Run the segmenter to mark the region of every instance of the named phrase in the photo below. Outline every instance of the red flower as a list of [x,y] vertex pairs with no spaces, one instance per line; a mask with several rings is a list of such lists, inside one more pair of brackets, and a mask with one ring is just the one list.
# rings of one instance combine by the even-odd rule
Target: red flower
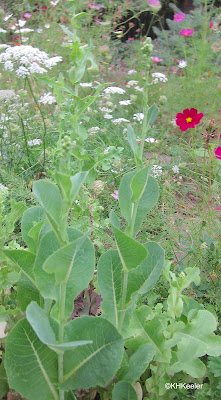
[[219,146],[219,147],[215,149],[215,154],[216,158],[220,159],[221,161],[221,146]]
[[176,116],[176,123],[180,128],[182,131],[186,131],[189,128],[195,128],[195,125],[199,124],[200,121],[203,116],[203,112],[198,114],[196,109],[194,108],[190,108],[192,109],[187,109],[183,110],[183,113],[178,113]]
[[46,6],[42,6],[41,9],[43,11],[47,10],[49,8]]

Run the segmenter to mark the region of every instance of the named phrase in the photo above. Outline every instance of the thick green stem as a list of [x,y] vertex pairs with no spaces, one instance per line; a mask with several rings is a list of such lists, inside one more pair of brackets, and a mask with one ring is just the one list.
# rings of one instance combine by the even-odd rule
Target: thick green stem
[[[66,282],[62,282],[60,286],[60,300],[59,319],[60,322],[59,327],[59,344],[63,343],[64,339],[65,314],[65,307],[66,287]],[[58,378],[59,384],[63,384],[63,358],[64,352],[60,352],[58,355]],[[59,400],[64,400],[64,391],[61,389],[59,389]]]
[[123,283],[123,288],[121,302],[121,314],[119,322],[119,332],[121,332],[123,325],[125,315],[126,311],[125,305],[126,305],[127,286],[128,280],[128,270],[124,270]]

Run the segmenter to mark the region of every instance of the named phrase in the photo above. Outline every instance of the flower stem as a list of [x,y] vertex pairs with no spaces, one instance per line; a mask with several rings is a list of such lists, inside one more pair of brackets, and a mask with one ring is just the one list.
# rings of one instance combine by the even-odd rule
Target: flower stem
[[34,100],[34,101],[38,108],[42,119],[44,132],[43,135],[43,168],[45,164],[46,154],[46,137],[47,131],[45,121],[44,115],[40,106],[37,100],[35,95],[34,94],[30,80],[27,76],[26,79],[32,96]]

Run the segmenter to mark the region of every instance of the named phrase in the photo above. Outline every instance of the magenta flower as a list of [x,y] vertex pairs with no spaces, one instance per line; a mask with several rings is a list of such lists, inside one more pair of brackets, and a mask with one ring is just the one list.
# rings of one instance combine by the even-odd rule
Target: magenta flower
[[118,190],[114,190],[114,194],[113,192],[111,195],[114,199],[118,200]]
[[220,159],[221,161],[221,146],[217,147],[215,150],[215,154],[216,158]]
[[221,211],[221,205],[219,206],[214,210],[217,211]]
[[32,14],[27,12],[27,13],[24,14],[24,18],[28,19],[32,17]]
[[203,116],[204,116],[203,113],[198,113],[198,111],[194,108],[190,108],[192,109],[187,109],[183,110],[183,113],[177,113],[176,118],[176,123],[182,131],[186,131],[189,128],[195,128],[195,125],[198,125]]
[[147,2],[154,6],[158,6],[161,5],[160,1],[156,0],[147,0]]
[[174,21],[179,22],[185,19],[185,15],[181,13],[178,13],[174,14],[174,19],[173,17]]
[[179,33],[184,36],[192,36],[194,32],[194,30],[192,29],[187,28],[189,29],[182,29]]
[[210,21],[209,27],[212,28],[213,28],[214,24],[211,22]]
[[153,59],[153,61],[157,63],[160,62],[164,61],[162,60],[164,59],[161,59],[156,56],[151,58]]

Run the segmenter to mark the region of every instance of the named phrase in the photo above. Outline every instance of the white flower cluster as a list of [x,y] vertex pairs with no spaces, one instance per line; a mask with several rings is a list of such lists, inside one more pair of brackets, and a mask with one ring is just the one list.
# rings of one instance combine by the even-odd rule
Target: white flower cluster
[[46,104],[52,104],[56,102],[56,98],[51,94],[51,92],[47,93],[46,93],[40,97],[39,102],[39,103]]
[[47,69],[50,69],[59,62],[63,60],[61,56],[50,57],[47,53],[29,45],[22,45],[20,46],[15,46],[7,48],[4,53],[0,53],[0,62],[4,64],[4,70],[16,71],[17,76],[20,78],[24,78],[29,75],[33,73],[37,73],[41,74],[47,72]]
[[42,140],[40,139],[32,139],[34,140],[30,140],[27,142],[28,146],[31,146],[29,147],[42,144]]
[[123,105],[127,105],[131,104],[131,100],[123,100],[118,102],[120,103],[118,104]]
[[117,119],[116,119],[112,121],[115,125],[120,124],[123,122],[130,122],[130,121],[124,118],[119,118]]
[[142,113],[135,113],[133,117],[133,119],[141,123],[144,117],[144,114]]
[[172,168],[172,169],[175,174],[179,174],[179,167],[176,165],[175,164]]
[[161,73],[153,73],[151,74],[153,78],[155,78],[152,82],[152,84],[155,84],[159,82],[167,82],[168,80],[165,74]]
[[109,86],[111,87],[108,87],[103,91],[107,94],[124,94],[125,92],[125,90],[119,87],[113,86]]
[[4,190],[8,190],[8,188],[2,184],[0,182],[0,191]]
[[160,177],[159,176],[162,174],[163,170],[162,172],[162,167],[158,165],[153,165],[151,171],[151,176],[152,174],[154,178]]

